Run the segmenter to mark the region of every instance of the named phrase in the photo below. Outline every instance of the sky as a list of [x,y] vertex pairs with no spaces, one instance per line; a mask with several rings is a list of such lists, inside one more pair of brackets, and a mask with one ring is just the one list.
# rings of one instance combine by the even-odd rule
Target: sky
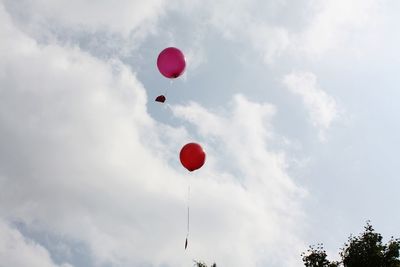
[[[338,251],[349,235],[361,232],[367,220],[387,239],[400,234],[398,158],[400,126],[399,86],[400,52],[399,18],[400,2],[393,0],[298,0],[240,0],[236,1],[128,0],[109,1],[71,0],[0,0],[0,267],[174,267],[193,266],[193,259],[233,267],[301,267],[301,253],[314,244],[323,242],[331,259],[336,259]],[[160,51],[169,46],[181,48],[188,63],[184,75],[170,82],[157,71],[156,60]],[[182,145],[192,141],[200,143],[207,153],[206,165],[191,174],[181,166],[178,156]],[[187,189],[190,183],[190,246],[185,252]],[[155,97],[167,91],[167,103],[154,103]]]

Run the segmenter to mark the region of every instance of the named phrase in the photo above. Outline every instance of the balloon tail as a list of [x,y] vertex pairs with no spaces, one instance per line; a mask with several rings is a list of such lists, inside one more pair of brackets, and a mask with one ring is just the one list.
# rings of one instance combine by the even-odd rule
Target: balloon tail
[[188,242],[188,238],[186,238],[185,243],[185,251],[187,248]]

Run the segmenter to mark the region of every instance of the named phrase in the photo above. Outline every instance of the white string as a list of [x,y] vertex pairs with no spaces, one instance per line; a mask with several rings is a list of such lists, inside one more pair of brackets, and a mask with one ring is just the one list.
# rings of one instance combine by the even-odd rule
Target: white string
[[187,206],[187,237],[189,236],[190,224],[190,204],[189,206],[190,202],[190,183],[188,186],[188,191]]
[[187,206],[187,232],[185,242],[185,250],[187,249],[188,243],[189,234],[190,228],[190,182],[188,185]]
[[174,79],[170,79],[169,84],[169,86],[164,87],[164,91],[163,94],[167,99],[168,93],[171,89],[174,81],[172,80]]

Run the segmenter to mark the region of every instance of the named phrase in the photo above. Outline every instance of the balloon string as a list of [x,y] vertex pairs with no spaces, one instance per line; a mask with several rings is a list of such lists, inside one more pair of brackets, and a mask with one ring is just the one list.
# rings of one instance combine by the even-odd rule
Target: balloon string
[[188,184],[188,188],[187,203],[187,233],[185,243],[185,250],[186,250],[188,243],[189,234],[190,226],[190,184]]
[[188,185],[188,200],[187,215],[187,235],[189,235],[190,225],[190,185]]
[[173,84],[173,79],[170,79],[169,84],[169,86],[165,87],[164,90],[163,95],[167,98],[168,93],[171,89]]

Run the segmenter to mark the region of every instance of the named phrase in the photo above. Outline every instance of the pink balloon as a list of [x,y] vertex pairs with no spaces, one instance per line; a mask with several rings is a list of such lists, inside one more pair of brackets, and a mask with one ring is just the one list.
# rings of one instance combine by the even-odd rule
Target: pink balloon
[[185,58],[182,52],[178,49],[174,47],[169,47],[165,49],[159,54],[159,55],[157,59],[157,66],[159,70],[162,75],[168,78],[176,78],[180,76],[184,71],[186,66]]

